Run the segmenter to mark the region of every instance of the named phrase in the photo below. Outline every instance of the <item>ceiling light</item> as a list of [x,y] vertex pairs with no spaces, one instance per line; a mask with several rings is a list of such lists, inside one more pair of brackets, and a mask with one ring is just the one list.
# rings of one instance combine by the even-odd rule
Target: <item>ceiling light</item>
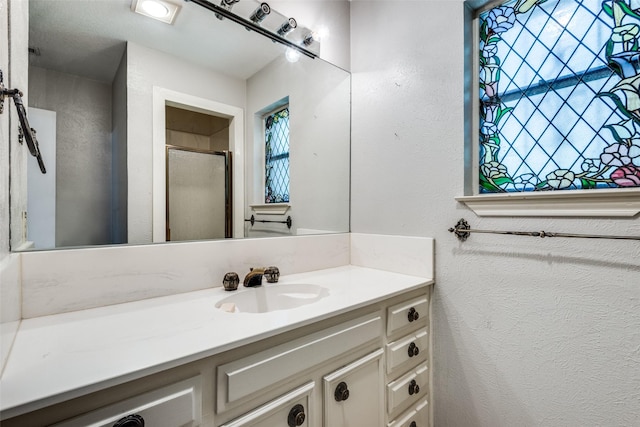
[[163,4],[150,0],[146,0],[142,2],[140,7],[142,11],[155,18],[165,18],[169,13],[169,9]]
[[181,6],[162,0],[134,0],[132,4],[132,10],[137,13],[169,24],[172,24]]

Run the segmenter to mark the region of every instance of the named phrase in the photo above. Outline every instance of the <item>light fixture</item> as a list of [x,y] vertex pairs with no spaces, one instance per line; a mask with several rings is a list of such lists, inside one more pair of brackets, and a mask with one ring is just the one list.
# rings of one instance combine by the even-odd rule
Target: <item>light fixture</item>
[[153,1],[147,0],[142,2],[140,7],[143,12],[153,17],[158,18],[165,18],[169,14],[169,10],[164,4]]
[[301,55],[300,51],[297,50],[291,47],[288,47],[285,52],[285,58],[286,58],[288,62],[294,63],[298,61]]
[[[220,5],[224,10],[230,11],[235,3],[237,3],[241,0],[221,0]],[[221,14],[217,13],[215,15],[218,19],[223,20],[224,18]]]
[[317,33],[315,32],[310,32],[310,33],[306,35],[303,39],[302,43],[306,46],[310,46],[314,41],[318,41],[319,39],[319,37]]
[[132,3],[132,10],[137,13],[169,24],[172,24],[180,8],[180,6],[164,0],[134,0]]
[[278,35],[285,37],[283,36],[285,36],[292,31],[297,27],[297,23],[295,19],[294,18],[290,18],[282,24],[277,31]]
[[[295,18],[290,18],[280,26],[277,32],[262,26],[229,10],[231,6],[239,0],[221,0],[221,6],[208,0],[186,0],[213,12],[221,19],[225,18],[245,27],[248,31],[253,31],[270,39],[275,43],[279,43],[285,46],[289,47],[310,58],[317,58],[318,54],[306,48],[299,40],[294,42],[284,37],[298,26]],[[222,7],[226,4],[228,7]]]
[[316,31],[311,31],[303,38],[302,42],[304,46],[309,46],[315,42],[320,42],[328,37],[330,31],[326,27],[322,27]]
[[266,17],[271,11],[270,6],[266,3],[263,2],[251,15],[249,19],[256,24],[260,24]]

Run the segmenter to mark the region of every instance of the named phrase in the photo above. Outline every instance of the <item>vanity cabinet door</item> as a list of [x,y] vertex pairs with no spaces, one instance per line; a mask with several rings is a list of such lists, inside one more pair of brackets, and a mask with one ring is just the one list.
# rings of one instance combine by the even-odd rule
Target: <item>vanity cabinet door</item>
[[242,416],[235,420],[225,424],[219,427],[283,427],[287,426],[294,427],[312,427],[312,394],[316,383],[310,382],[299,388]]
[[373,427],[382,426],[384,422],[384,404],[383,367],[382,358],[384,350],[380,349],[324,377],[324,425],[334,427]]

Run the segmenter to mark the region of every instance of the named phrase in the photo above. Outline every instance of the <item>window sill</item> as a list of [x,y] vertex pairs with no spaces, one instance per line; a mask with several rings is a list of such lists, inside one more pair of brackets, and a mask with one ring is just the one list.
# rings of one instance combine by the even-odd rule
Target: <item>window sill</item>
[[636,188],[624,189],[572,191],[561,191],[533,193],[521,193],[493,194],[457,197],[457,201],[466,204],[477,216],[550,217],[632,217],[640,213],[640,189]]
[[291,206],[287,203],[275,203],[271,204],[256,204],[250,205],[251,209],[255,214],[266,215],[284,215],[288,211]]

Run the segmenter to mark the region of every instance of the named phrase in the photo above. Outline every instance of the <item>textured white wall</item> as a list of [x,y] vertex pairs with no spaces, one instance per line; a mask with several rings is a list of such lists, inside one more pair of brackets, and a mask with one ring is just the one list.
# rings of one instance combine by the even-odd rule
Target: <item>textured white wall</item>
[[[10,132],[11,143],[9,149],[11,169],[9,182],[11,198],[10,209],[11,224],[10,245],[12,249],[18,248],[26,242],[25,223],[22,219],[22,215],[27,209],[27,158],[30,154],[25,144],[21,145],[17,142],[17,135],[18,117],[12,100],[6,99],[12,105],[8,107],[9,121],[11,125]],[[29,94],[28,87],[28,2],[12,0],[3,2],[3,6],[8,7],[10,27],[9,42],[9,63],[8,68],[5,72],[5,86],[12,89],[17,88],[23,92],[23,104],[27,107]]]
[[[9,254],[9,148],[10,140],[9,132],[10,122],[8,113],[3,113],[0,117],[0,169],[3,173],[0,173],[0,262]],[[6,1],[0,1],[0,39],[3,43],[0,47],[0,69],[3,73],[3,79],[7,79],[9,58],[9,44],[8,9]],[[10,109],[10,100],[7,100],[7,109]],[[9,84],[5,82],[5,87]]]
[[[4,275],[9,254],[9,155],[9,114],[1,114],[0,119],[0,168],[1,172],[0,177],[0,280],[0,314],[12,309],[12,307],[6,303],[11,290],[11,285],[5,284]],[[6,2],[2,1],[0,5],[0,36],[3,41],[0,47],[0,69],[5,73],[8,68],[8,14]],[[5,332],[5,324],[12,319],[5,320],[3,316],[0,320],[0,372],[1,374],[12,341],[16,330]]]
[[446,231],[462,216],[477,228],[640,235],[640,219],[479,218],[453,199],[463,193],[463,126],[464,122],[463,5],[461,0],[382,1],[351,1],[353,91],[352,176],[352,232],[429,236],[436,237],[436,281],[434,305],[434,338],[435,426],[640,426],[640,245],[630,241],[601,241],[474,235],[465,243],[460,243]]
[[127,91],[127,58],[126,51],[122,58],[112,84],[112,163],[112,182],[111,186],[112,192],[111,216],[112,220],[112,235],[113,243],[127,243],[127,175]]
[[29,67],[30,106],[56,112],[56,137],[57,141],[56,154],[56,247],[111,244],[112,152],[112,85],[69,74],[37,67]]
[[[17,188],[23,184],[19,179],[26,179],[26,158],[27,148],[17,143],[17,118],[15,106],[12,99],[5,99],[5,113],[0,115],[0,372],[2,371],[21,319],[21,297],[19,267],[19,255],[10,253],[9,184],[9,163],[10,153],[17,162],[13,167],[16,173],[13,180]],[[11,89],[17,87],[26,91],[27,74],[26,69],[26,51],[22,54],[12,49],[12,69],[9,68],[10,59],[9,54],[11,48],[26,46],[28,9],[26,3],[16,5],[17,1],[11,1],[12,9],[8,8],[9,2],[2,0],[0,4],[0,69],[4,74],[4,86]],[[18,210],[26,208],[26,192],[24,198],[14,197]],[[21,243],[21,234],[16,239],[16,244]],[[9,29],[9,14],[11,14],[11,33]],[[14,71],[20,71],[14,75]]]

